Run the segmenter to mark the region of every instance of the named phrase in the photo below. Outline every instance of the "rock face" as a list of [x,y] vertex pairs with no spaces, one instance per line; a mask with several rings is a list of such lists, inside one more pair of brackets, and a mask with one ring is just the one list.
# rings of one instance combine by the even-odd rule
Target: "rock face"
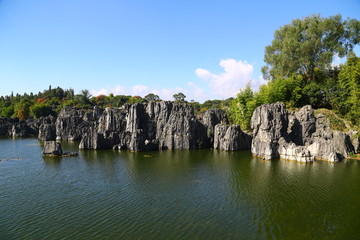
[[78,153],[74,152],[63,152],[61,145],[61,143],[56,141],[44,141],[44,145],[43,154],[45,156],[62,156],[71,157],[78,156]]
[[0,135],[5,136],[14,137],[29,137],[36,136],[38,131],[35,121],[31,120],[27,121],[17,119],[19,118],[14,118],[10,119],[1,117],[0,120]]
[[269,160],[275,157],[279,156],[278,150],[279,146],[278,142],[281,137],[285,136],[287,132],[288,122],[287,111],[284,104],[280,103],[276,103],[274,104],[265,104],[260,106],[256,108],[252,116],[251,121],[251,127],[253,130],[253,137],[251,149],[252,153],[258,156],[264,157],[264,159]]
[[202,118],[202,121],[203,123],[207,129],[207,137],[209,137],[211,142],[210,141],[210,145],[214,146],[214,138],[215,126],[218,124],[228,124],[228,121],[227,116],[225,110],[219,109],[208,109],[204,114]]
[[290,113],[286,110],[285,105],[281,103],[267,104],[258,107],[254,112],[251,121],[251,125],[253,129],[253,137],[251,150],[253,154],[268,160],[276,157],[303,162],[311,162],[315,159],[321,159],[335,162],[345,157],[349,156],[351,152],[354,152],[354,148],[348,135],[338,131],[331,131],[328,120],[322,115],[315,116],[311,106],[305,106],[296,112]]
[[[208,127],[195,117],[193,109],[190,105],[183,103],[163,102],[138,103],[131,105],[127,105],[118,109],[106,109],[100,119],[87,129],[83,136],[79,147],[82,149],[98,149],[103,148],[126,149],[133,151],[137,151],[163,149],[184,149],[207,148],[211,147],[211,136],[207,135],[208,131],[213,131],[213,125],[209,123]],[[221,114],[213,118],[221,118]]]
[[214,143],[213,148],[216,149],[230,151],[241,150],[250,149],[251,145],[251,136],[241,131],[240,126],[238,125],[233,125],[229,126],[224,124],[218,124],[215,126],[214,139]]
[[[35,120],[23,121],[19,121],[19,119],[10,119],[0,118],[0,135],[16,137],[31,136],[36,136],[43,141],[51,141],[58,140],[73,141],[80,140],[79,148],[84,149],[128,149],[132,151],[136,151],[166,149],[184,149],[207,148],[213,148],[215,127],[218,124],[224,124],[228,123],[225,110],[211,109],[206,112],[200,117],[195,115],[191,105],[185,103],[163,102],[138,103],[133,105],[127,104],[120,108],[107,108],[102,112],[96,107],[91,111],[67,107],[63,108],[55,119],[51,116]],[[240,138],[245,136],[242,132],[236,133],[241,129],[230,127],[229,133],[224,137],[230,139],[222,143],[221,149],[242,149],[245,147],[236,143],[232,143],[232,139]]]
[[67,140],[72,141],[77,140],[81,140],[83,134],[82,130],[86,127],[87,123],[88,122],[84,120],[87,119],[86,113],[84,110],[74,109],[76,108],[64,107],[60,112],[58,116],[55,124],[57,136],[57,139],[62,140]]
[[61,144],[59,142],[53,141],[45,141],[44,144],[43,155],[54,156],[59,156],[63,155],[63,150],[62,152]]
[[358,136],[354,136],[352,140],[352,143],[354,147],[355,153],[360,153],[360,137]]
[[335,162],[355,151],[353,144],[359,149],[359,141],[354,132],[352,140],[346,133],[331,130],[328,119],[322,114],[315,115],[311,106],[306,106],[295,112],[288,112],[283,103],[267,104],[258,107],[254,112],[251,121],[253,132],[252,136],[242,131],[238,125],[229,126],[225,110],[210,109],[201,116],[195,116],[193,109],[189,104],[162,101],[145,103],[127,104],[120,108],[107,108],[102,112],[96,107],[92,110],[83,110],[67,107],[62,109],[57,118],[51,116],[35,120],[21,121],[17,119],[0,118],[0,135],[15,137],[36,136],[46,144],[44,152],[53,155],[59,155],[61,149],[54,140],[80,140],[79,149],[110,149],[138,151],[150,150],[211,148],[230,151],[236,150],[251,149],[253,154],[268,160],[277,157],[304,162],[310,162],[317,158]]
[[38,139],[44,141],[51,141],[56,140],[56,137],[55,118],[51,116],[50,116],[40,120],[41,123],[39,127],[38,128]]

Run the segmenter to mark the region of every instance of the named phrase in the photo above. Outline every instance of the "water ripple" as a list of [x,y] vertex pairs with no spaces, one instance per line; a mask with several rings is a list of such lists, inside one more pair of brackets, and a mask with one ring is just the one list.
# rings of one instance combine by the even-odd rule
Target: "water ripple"
[[[83,151],[78,157],[50,161],[42,159],[40,148],[36,139],[9,140],[0,138],[0,158],[23,156],[23,160],[0,161],[0,239],[165,239],[319,239],[340,236],[348,240],[358,232],[356,213],[360,206],[358,182],[360,182],[360,163],[348,160],[338,164],[322,162],[307,164],[279,160],[270,162],[252,158],[248,152],[236,152],[230,153],[207,150],[195,151],[166,151],[158,153],[151,153],[151,158],[143,157],[150,154],[108,151],[89,152]],[[64,147],[75,148],[70,142]]]

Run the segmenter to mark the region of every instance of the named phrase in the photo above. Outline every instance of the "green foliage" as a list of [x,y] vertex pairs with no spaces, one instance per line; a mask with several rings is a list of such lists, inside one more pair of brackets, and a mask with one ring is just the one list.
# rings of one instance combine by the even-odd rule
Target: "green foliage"
[[356,54],[351,54],[348,59],[345,65],[341,69],[339,75],[339,80],[340,86],[343,91],[342,101],[344,109],[342,111],[343,114],[355,124],[360,125],[360,58],[355,55]]
[[353,49],[353,46],[359,42],[360,34],[359,28],[360,22],[354,19],[343,21],[341,15],[332,16],[328,18],[323,18],[318,15],[314,15],[303,19],[294,19],[290,24],[286,25],[275,31],[274,38],[271,45],[266,47],[264,59],[267,65],[263,67],[262,71],[265,79],[289,78],[294,74],[302,75],[307,82],[315,79],[316,71],[323,71],[330,68],[333,58],[335,54],[342,57]]
[[144,98],[145,100],[150,101],[159,101],[160,99],[160,97],[159,96],[152,93],[147,94]]
[[330,128],[334,130],[344,131],[348,130],[348,129],[344,120],[345,119],[342,119],[338,116],[332,111],[327,109],[319,109],[315,110],[315,112],[316,115],[321,114],[325,115],[327,119],[328,119],[330,124]]
[[14,105],[11,105],[7,107],[2,107],[1,112],[1,116],[8,118],[11,118],[14,114]]
[[30,107],[30,111],[31,115],[35,117],[35,118],[39,118],[43,116],[55,115],[55,113],[49,105],[42,103],[37,103],[39,104],[35,104]]
[[128,101],[128,103],[132,104],[144,102],[144,98],[143,100],[140,96],[132,96],[134,97],[130,97]]
[[296,77],[294,77],[283,79],[276,79],[271,81],[267,84],[260,87],[259,93],[257,97],[259,98],[258,102],[264,103],[285,102],[290,107],[297,107],[303,104],[303,100],[304,93],[303,95],[304,90],[303,90],[305,83],[300,75]]
[[173,95],[174,100],[180,102],[184,102],[186,97],[182,92],[180,92],[178,93]]
[[19,118],[20,120],[24,120],[28,119],[28,118],[30,114],[30,109],[31,103],[28,99],[24,98],[20,101],[21,102],[16,103],[14,107],[15,116]]
[[239,124],[240,126],[243,130],[250,130],[250,123],[252,114],[256,107],[260,105],[260,99],[259,97],[254,95],[253,91],[251,89],[250,85],[247,85],[245,89],[242,89],[232,101],[230,107],[229,111],[228,111],[230,119],[233,123]]

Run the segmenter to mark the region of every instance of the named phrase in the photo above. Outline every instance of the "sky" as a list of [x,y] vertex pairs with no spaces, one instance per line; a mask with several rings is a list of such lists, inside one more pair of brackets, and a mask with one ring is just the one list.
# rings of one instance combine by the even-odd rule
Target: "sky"
[[182,92],[186,95],[186,100],[204,101],[210,99],[225,99],[234,96],[249,83],[255,91],[264,82],[261,73],[265,47],[271,44],[274,31],[294,19],[319,14],[323,17],[341,14],[344,18],[355,18],[360,20],[360,0],[324,0],[282,1],[256,0],[252,1],[232,0],[174,0],[170,1],[160,0],[145,1],[129,0],[0,0],[0,95],[9,95],[13,93],[37,93],[51,87],[73,88],[77,94],[83,89],[87,89],[95,96],[103,94],[142,96],[152,93],[159,95],[161,99],[172,100],[175,93]]

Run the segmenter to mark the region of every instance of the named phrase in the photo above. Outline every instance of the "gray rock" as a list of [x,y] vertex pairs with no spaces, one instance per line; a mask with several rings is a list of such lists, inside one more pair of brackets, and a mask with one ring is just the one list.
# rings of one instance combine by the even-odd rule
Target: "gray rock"
[[39,139],[45,141],[57,140],[56,139],[56,129],[54,124],[42,124],[39,129],[38,138]]
[[305,145],[315,131],[316,129],[316,121],[312,107],[309,105],[303,106],[300,110],[293,113],[289,114],[289,120],[288,133],[290,138],[295,144],[300,145]]
[[44,141],[51,141],[56,140],[56,130],[55,123],[56,119],[54,117],[50,116],[45,118],[41,118],[37,121],[38,135],[38,139]]
[[13,137],[25,137],[32,136],[32,134],[30,134],[31,130],[27,124],[23,121],[22,121],[15,125],[12,125],[11,129],[9,129],[8,136]]
[[89,117],[84,110],[68,107],[64,107],[60,112],[58,116],[55,124],[57,136],[57,139],[64,140],[72,141],[77,140],[81,140],[83,133],[84,128],[88,125],[85,123],[83,124],[85,118],[86,122],[88,122],[89,118]]
[[307,147],[296,145],[295,143],[291,142],[287,142],[284,138],[280,138],[278,142],[278,150],[279,156],[283,159],[296,161],[301,162],[313,162],[314,160],[314,156],[307,148]]
[[353,136],[352,139],[352,145],[353,143],[355,153],[360,153],[360,138],[357,134],[356,136]]
[[288,119],[288,113],[283,103],[275,103],[273,104],[265,104],[260,106],[256,108],[252,116],[251,121],[251,126],[253,130],[253,136],[251,150],[253,154],[257,156],[262,157],[267,160],[277,157],[279,157],[278,146],[278,142],[280,138],[287,135]]
[[52,141],[45,141],[44,144],[43,155],[55,156],[59,156],[63,155],[63,150],[62,152],[61,144],[60,142]]
[[241,131],[241,130],[239,125],[233,125],[229,126],[224,124],[218,124],[215,126],[214,139],[214,144],[213,148],[215,149],[231,151],[240,150],[250,149],[251,145],[251,136]]
[[310,145],[306,148],[310,151],[311,155],[320,160],[324,160],[332,162],[337,162],[340,160],[339,157],[336,152],[336,149],[334,145],[333,141],[322,138],[318,138]]
[[350,157],[350,154],[355,152],[355,150],[350,138],[350,136],[340,131],[335,131],[334,129],[333,134],[333,141],[336,152],[339,156],[341,158],[345,158]]
[[222,109],[208,109],[204,114],[202,118],[202,122],[206,128],[207,132],[207,136],[210,140],[210,144],[213,145],[214,134],[215,128],[216,125],[221,123],[226,124],[228,124],[228,120],[227,118],[226,111]]
[[331,130],[328,119],[322,114],[315,116],[311,106],[305,106],[298,111],[288,114],[284,104],[275,103],[277,104],[266,104],[259,107],[254,111],[251,122],[253,130],[252,153],[265,159],[269,160],[276,157],[304,162],[310,162],[316,159],[321,159],[336,162],[345,157],[349,157],[351,152],[355,152],[349,137],[346,133]]
[[37,132],[36,130],[29,126],[29,125],[26,121],[20,120],[17,118],[10,118],[12,119],[4,118],[0,118],[0,135],[5,136],[14,137],[27,137],[36,136]]
[[[79,149],[108,149],[115,148],[114,146],[120,143],[121,137],[124,133],[126,125],[126,111],[122,108],[106,108],[97,121],[87,122],[88,126],[84,129],[82,138],[80,142]],[[125,144],[123,147],[127,146]]]
[[138,103],[131,105],[126,105],[122,108],[117,109],[111,108],[107,108],[97,122],[90,126],[84,133],[79,147],[83,149],[98,149],[103,148],[124,149],[128,149],[132,151],[137,151],[163,149],[182,149],[207,148],[211,147],[210,142],[213,140],[207,136],[208,131],[213,131],[213,123],[222,121],[227,122],[222,117],[226,118],[225,112],[221,111],[213,111],[213,113],[209,113],[209,119],[216,118],[208,121],[208,127],[200,120],[195,117],[192,107],[185,103],[177,103],[163,102]]

